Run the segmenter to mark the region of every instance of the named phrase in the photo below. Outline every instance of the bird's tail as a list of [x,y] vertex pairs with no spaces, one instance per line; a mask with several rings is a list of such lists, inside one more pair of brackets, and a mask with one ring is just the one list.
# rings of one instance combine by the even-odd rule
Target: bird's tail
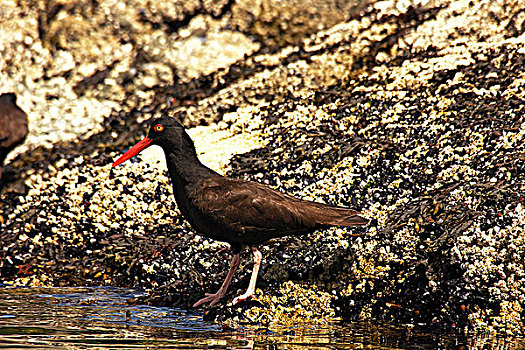
[[337,226],[356,226],[367,225],[370,221],[362,217],[358,211],[351,209],[342,207],[338,207],[312,202],[315,207],[316,215],[318,224],[324,225]]
[[367,225],[370,221],[359,215],[360,213],[356,211],[350,209],[344,208],[334,208],[335,213],[327,215],[326,219],[325,224],[336,226],[356,226]]

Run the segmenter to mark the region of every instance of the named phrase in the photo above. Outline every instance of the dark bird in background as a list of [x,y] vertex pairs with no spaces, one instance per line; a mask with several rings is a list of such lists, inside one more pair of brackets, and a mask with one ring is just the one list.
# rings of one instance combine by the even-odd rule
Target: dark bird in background
[[240,252],[245,245],[252,248],[254,265],[247,292],[233,299],[233,304],[251,297],[254,293],[258,272],[262,257],[256,246],[270,239],[290,235],[302,235],[316,230],[333,226],[352,226],[365,225],[369,222],[355,210],[302,200],[277,191],[259,183],[225,177],[203,165],[199,160],[193,142],[181,124],[172,118],[163,117],[152,121],[148,136],[131,148],[114,163],[114,167],[131,158],[150,145],[159,145],[164,151],[173,187],[173,192],[180,211],[198,233],[213,239],[229,243],[234,253],[226,280],[215,294],[206,293],[205,297],[195,303],[194,307],[204,303],[216,304],[226,293],[227,289],[240,262]]
[[9,152],[10,152],[17,146],[23,143],[28,133],[28,118],[26,114],[16,103],[16,95],[13,93],[5,93],[0,95],[0,179],[2,176],[2,166]]

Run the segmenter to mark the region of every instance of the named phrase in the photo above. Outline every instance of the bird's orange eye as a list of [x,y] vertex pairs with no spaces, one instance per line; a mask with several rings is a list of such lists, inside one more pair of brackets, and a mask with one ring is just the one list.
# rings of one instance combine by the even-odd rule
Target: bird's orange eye
[[164,127],[162,125],[158,124],[154,127],[154,129],[156,132],[160,132],[163,131]]

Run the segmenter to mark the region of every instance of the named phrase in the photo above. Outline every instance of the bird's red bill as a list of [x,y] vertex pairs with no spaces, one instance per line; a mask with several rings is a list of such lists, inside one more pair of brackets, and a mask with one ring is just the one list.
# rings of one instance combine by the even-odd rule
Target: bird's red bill
[[114,162],[112,166],[115,167],[120,164],[136,155],[149,146],[153,140],[147,137],[145,137],[145,138],[136,144],[125,153],[116,161]]

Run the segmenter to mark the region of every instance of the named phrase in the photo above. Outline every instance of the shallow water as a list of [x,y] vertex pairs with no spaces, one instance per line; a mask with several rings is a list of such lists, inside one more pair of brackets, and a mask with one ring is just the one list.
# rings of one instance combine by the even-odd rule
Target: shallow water
[[243,326],[236,329],[225,327],[218,323],[203,321],[202,314],[170,308],[128,305],[127,301],[141,294],[133,290],[108,287],[86,288],[16,288],[0,286],[0,349],[203,349],[371,349],[394,349],[497,348],[501,349],[525,347],[525,342],[515,339],[491,337],[474,338],[465,336],[444,336],[431,333],[415,332],[408,327],[383,324],[362,323],[315,325],[302,325],[294,327]]

